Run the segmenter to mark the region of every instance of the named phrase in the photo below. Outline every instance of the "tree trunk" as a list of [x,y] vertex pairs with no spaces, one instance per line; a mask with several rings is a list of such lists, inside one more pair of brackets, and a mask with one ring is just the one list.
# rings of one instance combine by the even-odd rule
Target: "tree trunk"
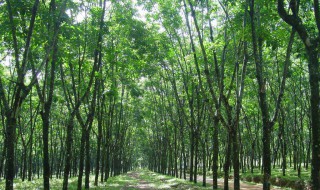
[[213,162],[212,166],[213,174],[213,189],[218,189],[218,164],[219,146],[218,136],[219,128],[219,121],[218,117],[214,117],[213,120],[213,141]]
[[46,110],[44,113],[41,113],[43,125],[42,135],[43,145],[43,176],[44,188],[45,190],[49,190],[50,188],[49,179],[50,181],[50,170],[49,153],[48,146],[49,124],[49,111]]
[[[94,185],[97,186],[98,184],[99,174],[100,166],[101,152],[101,148],[102,132],[102,126],[101,122],[103,121],[98,121],[98,128],[97,145],[97,154],[96,158],[95,175],[95,180]],[[102,117],[99,117],[99,120],[102,120]]]
[[102,153],[101,158],[101,169],[100,182],[103,182],[104,180],[104,174],[105,166],[104,168],[106,160],[105,158],[106,156],[106,143],[103,142],[105,141],[103,137],[101,144],[102,144],[102,148],[101,155]]
[[238,124],[236,124],[236,125],[233,129],[231,133],[232,140],[233,156],[233,160],[234,178],[234,190],[240,190],[240,186],[239,165],[239,153],[238,136]]
[[312,141],[312,165],[311,174],[312,186],[313,190],[320,189],[320,179],[319,181],[320,173],[319,175],[320,169],[320,139],[319,137],[320,133],[319,108],[319,66],[317,48],[313,48],[307,50],[309,61],[308,68],[309,66],[309,80],[311,92],[310,102],[311,104],[311,109]]
[[68,181],[69,175],[71,171],[71,166],[72,152],[73,136],[74,120],[74,116],[71,115],[68,122],[66,127],[67,127],[66,147],[65,158],[64,176],[63,183],[63,190],[68,190]]
[[252,41],[254,54],[254,58],[256,67],[256,76],[258,84],[259,103],[262,115],[263,137],[262,136],[263,148],[262,154],[263,160],[263,190],[270,190],[271,164],[271,155],[270,142],[271,128],[271,124],[269,121],[269,116],[267,100],[266,93],[266,79],[263,78],[262,63],[262,52],[261,54],[262,46],[262,40],[259,36],[257,39],[256,29],[254,9],[254,0],[251,0],[250,10],[251,24]]
[[[0,177],[5,175],[2,175],[5,173],[3,171],[5,158],[6,152],[6,146],[4,146],[3,145],[1,154],[0,167]],[[5,144],[4,142],[3,144]]]
[[83,128],[81,131],[81,137],[79,157],[79,165],[78,182],[77,189],[80,190],[82,189],[82,181],[84,165],[85,151],[85,146],[86,142],[85,131]]
[[207,160],[206,159],[207,156],[206,153],[207,155],[206,150],[206,142],[203,142],[202,145],[202,159],[203,165],[202,163],[203,173],[203,177],[202,186],[205,187],[206,187],[206,175],[207,177],[206,170],[206,164]]
[[15,159],[15,149],[16,129],[16,121],[17,121],[13,113],[11,113],[8,109],[7,118],[7,123],[5,139],[6,153],[6,190],[13,190],[13,181],[15,174],[15,163],[14,165]]
[[196,129],[195,136],[195,141],[194,139],[195,143],[194,158],[194,172],[193,170],[194,174],[193,181],[195,183],[197,183],[197,178],[198,166],[197,168],[198,164],[198,141],[199,137],[198,133],[198,129]]
[[26,177],[27,165],[27,153],[28,151],[27,146],[24,146],[23,149],[23,161],[22,176],[22,181],[24,181]]
[[[86,130],[85,142],[86,148],[85,147],[86,152],[85,169],[85,189],[89,189],[89,185],[90,171],[90,166],[91,168],[90,164],[91,160],[90,159],[90,134],[91,126],[88,127],[90,128]],[[92,125],[92,123],[88,124],[91,125]]]
[[192,131],[191,130],[190,143],[190,168],[189,177],[189,181],[192,182],[193,180],[193,175],[194,159],[194,134],[193,129],[191,129]]
[[229,170],[231,163],[230,165],[231,159],[231,151],[232,139],[231,139],[232,137],[230,133],[228,133],[228,141],[226,145],[226,153],[224,167],[224,190],[228,190],[229,188],[228,184],[229,176]]
[[[98,99],[98,126],[97,143],[97,154],[96,158],[95,175],[95,180],[94,185],[96,186],[98,185],[98,181],[100,168],[101,150],[102,137],[103,133],[102,135],[103,129],[102,131],[103,120],[104,108],[103,104],[105,104],[105,95],[103,95],[102,100],[103,101],[99,101]],[[101,87],[99,87],[98,97],[102,96],[101,95]],[[103,159],[102,162],[104,161]]]

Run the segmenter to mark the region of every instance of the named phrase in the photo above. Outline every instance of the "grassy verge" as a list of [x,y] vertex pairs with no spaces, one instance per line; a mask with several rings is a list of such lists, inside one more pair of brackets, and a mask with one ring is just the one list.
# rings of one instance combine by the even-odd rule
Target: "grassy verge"
[[[98,186],[94,186],[94,175],[90,176],[90,189],[94,189],[101,190],[103,189],[118,190],[122,189],[127,184],[137,184],[137,179],[132,178],[126,175],[122,175],[114,177],[109,178],[107,183],[99,183]],[[39,190],[43,189],[43,182],[41,178],[39,179],[35,179],[31,181],[23,181],[23,183],[20,179],[16,179],[14,182],[14,189],[17,190]],[[50,189],[55,190],[60,190],[62,189],[63,179],[52,178],[51,180],[50,178]],[[73,177],[69,179],[69,182],[68,189],[72,190],[76,190],[77,188],[77,177]],[[0,181],[0,190],[5,188],[5,180],[1,180],[3,181]],[[84,187],[84,177],[83,179],[83,189]]]
[[[301,175],[299,178],[297,172],[291,168],[290,168],[286,170],[286,174],[284,177],[282,174],[282,170],[280,169],[273,169],[272,171],[272,175],[270,181],[272,185],[281,187],[285,188],[300,189],[307,189],[310,185],[310,171],[305,170],[301,171]],[[241,176],[241,180],[251,182],[258,183],[262,183],[263,181],[263,174],[258,170],[254,170],[254,172],[252,173],[242,173]]]
[[[146,170],[137,170],[139,171],[134,171],[114,177],[110,177],[106,183],[99,183],[98,186],[93,186],[94,178],[93,174],[90,178],[90,189],[103,190],[126,190],[143,189],[142,185],[146,186],[150,189],[160,190],[161,189],[174,189],[205,190],[213,189],[209,184],[206,188],[201,186],[202,183],[194,184],[191,182],[181,179],[175,178],[171,176],[163,175]],[[19,178],[14,181],[14,190],[26,190],[24,189],[32,190],[38,190],[43,189],[43,183],[42,179],[37,179],[30,181],[26,181],[22,182]],[[54,178],[50,180],[50,185],[51,189],[56,190],[62,189],[63,179]],[[69,178],[69,190],[77,190],[77,177]],[[5,180],[0,180],[0,190],[5,188]],[[83,179],[83,188],[84,186],[84,177]]]

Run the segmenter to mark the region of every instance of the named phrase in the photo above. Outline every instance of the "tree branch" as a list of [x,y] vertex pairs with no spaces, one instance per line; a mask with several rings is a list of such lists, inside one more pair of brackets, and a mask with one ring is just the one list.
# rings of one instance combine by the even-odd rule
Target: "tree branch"
[[[283,20],[294,28],[297,32],[301,38],[303,42],[307,48],[310,48],[314,45],[312,44],[306,29],[298,15],[298,13],[293,14],[295,15],[290,15],[285,11],[284,4],[284,0],[278,0],[278,12],[280,16]],[[297,5],[296,5],[297,7],[299,6]]]
[[17,40],[16,32],[16,28],[14,24],[13,15],[12,11],[11,6],[10,0],[6,0],[8,12],[9,14],[9,18],[11,27],[11,31],[13,40],[13,45],[15,57],[15,66],[19,72],[20,69],[19,52],[19,50]]
[[8,110],[6,111],[10,110],[9,107],[9,105],[7,99],[5,95],[5,91],[3,85],[2,78],[0,75],[0,97],[3,103],[5,110]]
[[32,9],[32,14],[29,27],[26,43],[24,49],[22,64],[19,72],[19,69],[18,72],[18,77],[21,77],[21,79],[17,81],[19,82],[23,82],[24,77],[25,73],[25,71],[28,59],[29,50],[31,42],[31,40],[33,32],[35,20],[39,3],[39,0],[35,0],[35,2]]
[[294,38],[296,31],[292,28],[291,34],[290,35],[289,42],[287,48],[285,62],[284,66],[283,71],[282,79],[280,89],[277,100],[276,105],[275,112],[271,122],[274,123],[276,120],[277,119],[280,108],[281,103],[284,93],[285,85],[289,69],[290,63],[290,57],[292,49],[293,41],[294,43]]

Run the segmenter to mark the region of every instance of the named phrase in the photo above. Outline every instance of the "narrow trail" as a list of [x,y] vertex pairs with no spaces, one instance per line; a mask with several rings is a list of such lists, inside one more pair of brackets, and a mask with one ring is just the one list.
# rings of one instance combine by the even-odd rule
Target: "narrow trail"
[[130,177],[138,180],[138,184],[134,185],[130,184],[125,187],[124,190],[129,189],[139,189],[150,190],[154,190],[154,188],[151,182],[148,182],[144,180],[140,179],[140,173],[136,171],[135,172],[131,172],[127,174]]

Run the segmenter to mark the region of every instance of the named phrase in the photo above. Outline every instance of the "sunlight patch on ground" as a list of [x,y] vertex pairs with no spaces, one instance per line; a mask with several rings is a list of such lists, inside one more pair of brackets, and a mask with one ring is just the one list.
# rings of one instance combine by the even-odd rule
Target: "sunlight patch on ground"
[[113,183],[115,184],[111,184],[108,186],[115,187],[119,187],[121,185],[117,183]]

